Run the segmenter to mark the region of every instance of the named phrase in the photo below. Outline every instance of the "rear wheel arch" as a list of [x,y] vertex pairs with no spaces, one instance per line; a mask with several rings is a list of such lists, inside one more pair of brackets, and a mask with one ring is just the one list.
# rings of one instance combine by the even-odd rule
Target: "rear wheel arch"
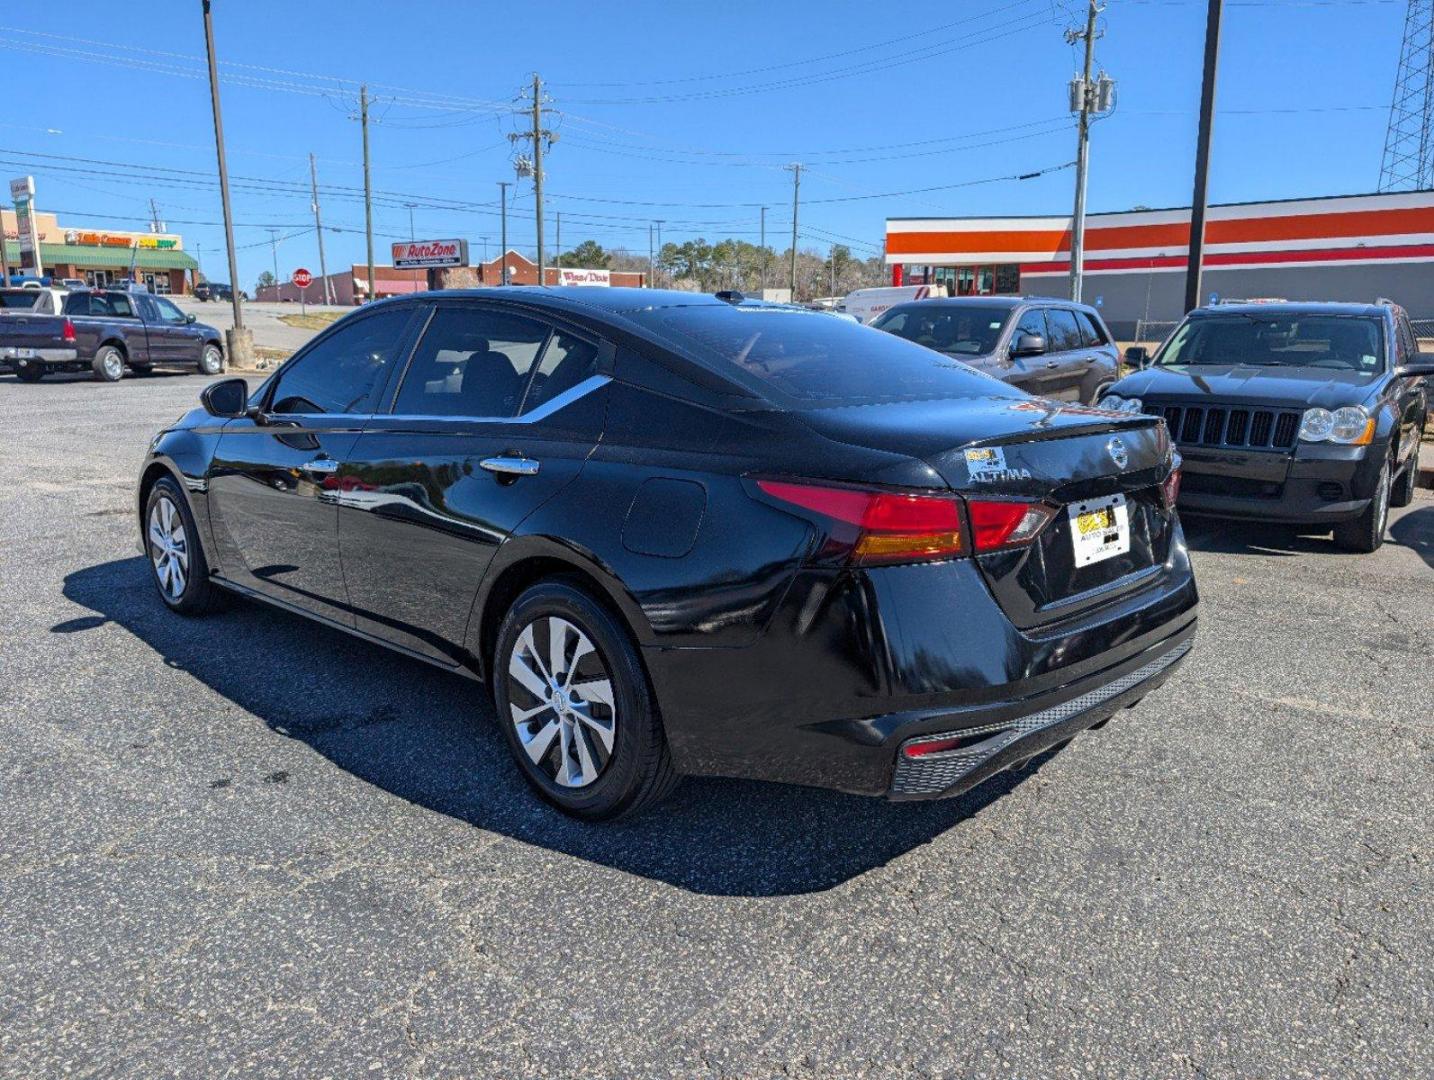
[[123,338],[113,336],[102,340],[96,348],[96,352],[105,347],[115,347],[127,362],[129,358],[129,352],[126,344]]
[[503,565],[492,566],[477,597],[468,635],[471,653],[477,658],[483,678],[490,681],[494,649],[503,619],[515,600],[531,585],[544,580],[565,580],[579,588],[608,610],[629,635],[640,651],[645,639],[650,637],[645,618],[636,602],[615,579],[592,565],[585,565],[567,550],[556,545],[537,544],[504,560]]

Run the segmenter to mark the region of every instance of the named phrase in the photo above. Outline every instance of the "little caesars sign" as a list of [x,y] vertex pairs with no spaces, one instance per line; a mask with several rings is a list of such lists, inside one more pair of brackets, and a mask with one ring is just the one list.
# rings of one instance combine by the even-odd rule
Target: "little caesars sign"
[[17,219],[21,273],[38,277],[43,274],[38,235],[32,202],[35,191],[34,181],[32,175],[10,180],[10,191]]
[[465,266],[469,265],[468,245],[466,240],[447,239],[393,243],[391,249],[394,268],[403,269],[420,269]]

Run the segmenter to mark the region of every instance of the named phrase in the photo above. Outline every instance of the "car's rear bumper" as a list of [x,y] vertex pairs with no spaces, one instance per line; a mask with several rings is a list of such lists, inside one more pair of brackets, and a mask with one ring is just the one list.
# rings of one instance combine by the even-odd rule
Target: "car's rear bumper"
[[1194,634],[1199,601],[1182,539],[1177,537],[1169,563],[1148,586],[1057,622],[1022,630],[1010,621],[972,560],[892,567],[858,573],[801,573],[762,638],[746,648],[644,648],[676,766],[685,773],[747,777],[833,788],[859,794],[916,797],[954,793],[1019,760],[1094,723],[1166,678],[1168,671],[1152,673],[1106,699],[1082,702],[1073,721],[1035,725],[939,790],[893,790],[899,750],[910,739],[999,724],[1004,729],[1095,692],[1188,643]]
[[1293,454],[1184,450],[1184,481],[1179,502],[1180,513],[1277,523],[1305,524],[1336,523],[1357,517],[1366,509],[1374,492],[1379,466],[1389,451],[1385,443],[1361,447],[1300,445]]
[[0,347],[0,369],[15,370],[32,365],[46,365],[52,363],[66,363],[75,362],[78,358],[78,350],[74,348],[36,348],[12,346]]
[[[978,712],[965,711],[942,718],[948,725],[947,730],[905,741],[898,747],[888,797],[894,800],[945,798],[962,794],[989,777],[1069,739],[1139,701],[1146,694],[1163,684],[1192,649],[1195,626],[1192,622],[1173,637],[1105,671],[1055,692],[983,709]],[[936,752],[912,756],[922,745],[958,739],[959,745]],[[928,729],[931,716],[911,717],[911,722]]]

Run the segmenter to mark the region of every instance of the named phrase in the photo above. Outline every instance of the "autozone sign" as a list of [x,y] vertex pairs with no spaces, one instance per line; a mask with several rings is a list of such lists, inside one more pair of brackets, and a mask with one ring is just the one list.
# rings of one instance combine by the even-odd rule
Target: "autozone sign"
[[559,284],[577,286],[611,286],[611,272],[605,269],[569,268],[559,268]]
[[402,269],[465,266],[469,263],[467,240],[445,239],[394,243],[391,248],[394,267]]

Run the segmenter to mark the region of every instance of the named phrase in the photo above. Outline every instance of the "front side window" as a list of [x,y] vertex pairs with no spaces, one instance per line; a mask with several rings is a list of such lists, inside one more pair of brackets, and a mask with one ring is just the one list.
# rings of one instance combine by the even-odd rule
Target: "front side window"
[[1372,317],[1313,314],[1283,315],[1272,311],[1269,315],[1236,313],[1192,318],[1182,323],[1156,357],[1156,365],[1221,365],[1315,367],[1371,373],[1379,371],[1383,337],[1381,320]]
[[958,356],[977,356],[994,351],[1010,309],[999,307],[929,304],[919,304],[890,309],[872,323],[873,327],[947,354]]
[[938,399],[999,392],[997,383],[951,356],[924,348],[896,334],[884,333],[814,312],[697,304],[635,311],[625,314],[672,350],[781,404],[802,408],[921,399]]
[[517,415],[531,369],[549,335],[549,328],[535,320],[475,307],[442,307],[434,314],[407,369],[394,406],[394,413],[412,416],[462,416],[478,418],[507,418]]
[[1056,352],[1082,348],[1081,332],[1075,318],[1075,313],[1068,309],[1050,308],[1046,310],[1047,323],[1049,328],[1048,351]]
[[412,307],[390,308],[339,326],[279,375],[272,394],[270,412],[284,414],[363,414],[372,412],[389,374],[398,359]]
[[1021,316],[1012,339],[1014,345],[1015,339],[1022,335],[1038,336],[1047,341],[1049,346],[1049,332],[1046,323],[1045,314],[1042,309],[1034,308],[1025,311]]

